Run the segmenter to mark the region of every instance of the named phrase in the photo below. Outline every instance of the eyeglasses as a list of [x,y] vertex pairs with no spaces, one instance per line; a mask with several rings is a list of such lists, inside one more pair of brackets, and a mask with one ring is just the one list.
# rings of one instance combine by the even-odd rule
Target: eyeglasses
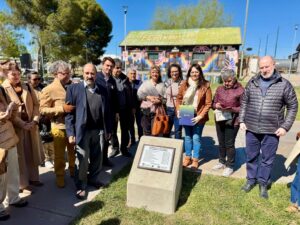
[[56,72],[59,74],[65,75],[69,75],[71,73],[69,72]]
[[41,80],[41,78],[40,78],[35,78],[30,80],[37,81]]

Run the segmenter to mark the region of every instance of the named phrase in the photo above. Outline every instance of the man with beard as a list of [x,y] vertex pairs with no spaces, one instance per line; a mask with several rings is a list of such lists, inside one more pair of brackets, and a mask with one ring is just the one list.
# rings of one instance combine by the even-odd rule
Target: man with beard
[[106,97],[106,90],[95,85],[96,75],[97,73],[96,68],[93,64],[89,63],[83,67],[83,74],[84,82],[73,84],[67,89],[66,102],[74,106],[75,110],[72,112],[67,114],[65,118],[66,130],[68,138],[70,144],[76,144],[75,178],[75,184],[77,189],[76,196],[77,198],[82,199],[86,198],[86,191],[87,183],[97,188],[102,186],[98,176],[102,166],[102,153],[105,140],[106,141],[110,138],[111,132],[111,122],[109,110],[109,103]]

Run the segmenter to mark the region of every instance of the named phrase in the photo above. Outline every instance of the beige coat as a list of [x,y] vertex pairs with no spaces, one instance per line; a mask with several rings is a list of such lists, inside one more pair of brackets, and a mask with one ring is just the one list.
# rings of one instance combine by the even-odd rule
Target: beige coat
[[[28,117],[30,122],[33,121],[39,122],[39,105],[38,100],[33,89],[29,90],[27,85],[23,83],[22,84],[23,91],[21,96],[25,106]],[[35,126],[34,128],[30,130],[30,134],[32,146],[33,160],[34,165],[39,165],[41,161],[40,150],[42,148],[39,133],[38,126]],[[21,102],[19,98],[8,80],[5,80],[2,85],[10,99],[17,104],[21,104]],[[22,129],[24,128],[25,120],[22,126],[15,126],[15,129],[19,139],[23,139],[22,136]],[[18,153],[20,154],[24,154],[24,150],[22,149],[22,145],[20,142],[18,145]],[[18,116],[20,119],[21,115],[21,107],[20,105],[18,112]],[[21,157],[25,157],[22,155],[18,156]]]
[[289,169],[289,168],[294,161],[296,158],[297,160],[297,158],[300,153],[300,139],[299,139],[294,146],[292,150],[289,155],[284,164],[287,169]]
[[[18,141],[19,141],[18,137],[15,132],[15,130],[11,121],[12,121],[17,124],[19,123],[21,127],[22,121],[18,118],[17,117],[16,112],[17,111],[13,112],[10,120],[0,121],[0,149],[3,150],[8,150],[17,145]],[[4,105],[4,109],[0,109],[0,113],[4,113],[6,110],[8,106],[9,100],[10,102],[8,95],[7,97],[7,101],[6,99],[3,95],[1,91],[0,94],[0,102]]]
[[51,127],[54,128],[61,129],[65,129],[65,120],[64,122],[65,114],[63,108],[64,102],[65,104],[66,91],[62,85],[59,79],[55,78],[54,81],[43,89],[40,96],[40,111],[42,115],[44,115],[48,116],[51,120]]

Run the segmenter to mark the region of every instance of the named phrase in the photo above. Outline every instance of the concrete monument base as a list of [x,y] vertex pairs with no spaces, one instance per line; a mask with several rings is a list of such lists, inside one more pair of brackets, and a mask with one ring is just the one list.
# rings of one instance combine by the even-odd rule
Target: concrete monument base
[[127,187],[127,206],[140,208],[144,208],[150,211],[154,211],[166,214],[171,214],[175,212],[182,184],[182,164],[183,140],[179,140],[168,138],[164,138],[147,136],[143,136],[140,141],[134,160],[128,180]]

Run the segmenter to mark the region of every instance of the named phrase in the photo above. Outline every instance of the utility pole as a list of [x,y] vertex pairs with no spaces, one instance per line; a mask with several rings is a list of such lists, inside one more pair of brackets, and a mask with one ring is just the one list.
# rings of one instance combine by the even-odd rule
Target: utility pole
[[261,46],[261,39],[260,37],[259,41],[258,54],[257,52],[258,58],[260,56]]
[[268,43],[268,33],[267,35],[265,49],[265,55],[264,53],[265,57],[267,55]]
[[[126,21],[127,17],[126,19],[127,16],[128,6],[123,6],[124,14],[124,41],[126,37]],[[124,50],[125,54],[123,55],[125,55],[124,63],[125,75],[127,72],[126,63],[128,55],[127,54],[126,42],[125,41]]]
[[244,51],[245,43],[246,35],[247,23],[248,17],[248,13],[249,1],[251,0],[247,0],[246,3],[246,11],[244,25],[243,38],[242,45],[241,58],[240,65],[240,69],[239,78],[242,78],[243,71],[243,67]]
[[278,42],[279,30],[279,26],[278,25],[277,32],[275,45],[274,58],[275,60],[276,58],[276,57]]
[[294,29],[294,36],[292,44],[292,49],[290,59],[289,72],[289,76],[288,74],[289,78],[290,78],[292,63],[294,48],[296,37],[297,32],[298,28],[298,24],[295,24]]

